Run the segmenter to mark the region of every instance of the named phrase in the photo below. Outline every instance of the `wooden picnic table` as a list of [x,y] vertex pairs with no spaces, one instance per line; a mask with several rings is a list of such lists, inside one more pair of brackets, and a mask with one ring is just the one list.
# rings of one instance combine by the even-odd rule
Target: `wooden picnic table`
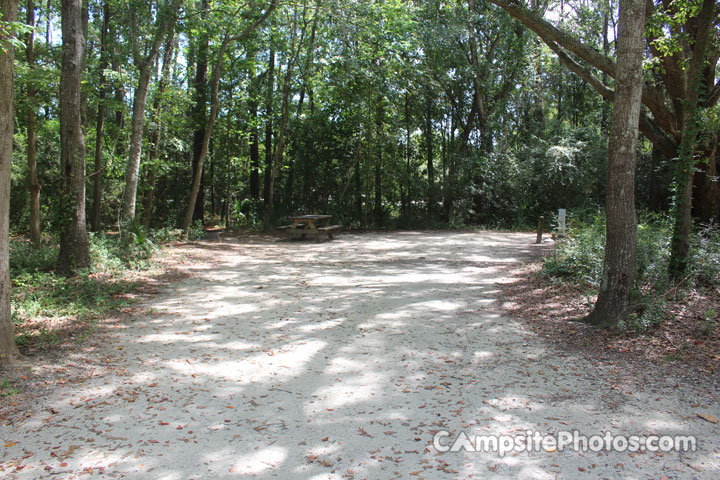
[[333,239],[333,233],[341,228],[341,225],[328,225],[332,215],[298,215],[289,217],[289,221],[293,222],[289,225],[278,227],[279,230],[284,231],[289,237],[297,237],[304,239],[308,235],[314,235],[318,239],[320,235],[327,234],[329,240]]

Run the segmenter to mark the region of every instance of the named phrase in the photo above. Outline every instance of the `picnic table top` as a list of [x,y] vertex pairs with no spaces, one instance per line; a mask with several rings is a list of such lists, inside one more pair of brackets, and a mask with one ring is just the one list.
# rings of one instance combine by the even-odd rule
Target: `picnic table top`
[[319,220],[330,219],[332,215],[299,215],[297,216],[293,216],[287,217],[291,220]]

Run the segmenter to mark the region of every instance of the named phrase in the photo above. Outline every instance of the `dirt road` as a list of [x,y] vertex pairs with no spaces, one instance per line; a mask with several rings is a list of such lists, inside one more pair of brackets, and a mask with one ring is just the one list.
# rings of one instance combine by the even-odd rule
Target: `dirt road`
[[[413,232],[385,234],[341,235],[333,242],[316,243],[244,237],[186,247],[190,277],[172,284],[138,306],[142,313],[129,317],[122,328],[110,329],[102,355],[107,371],[83,383],[62,388],[40,401],[25,419],[1,427],[0,475],[9,478],[69,478],[101,475],[107,478],[413,479],[458,478],[717,478],[720,465],[720,427],[696,415],[720,418],[719,406],[695,392],[676,387],[670,378],[631,392],[616,384],[617,366],[605,366],[554,349],[516,320],[500,316],[498,293],[507,285],[508,270],[523,265],[533,251],[534,234]],[[623,436],[695,436],[698,451],[676,452],[580,451],[552,444],[552,440],[584,435],[593,448],[608,431],[616,447],[623,447]],[[498,436],[499,448],[524,439],[549,437],[544,448],[513,444],[514,452],[475,451],[477,436]],[[492,446],[492,437],[483,437],[484,445]],[[455,445],[460,451],[439,452]]]

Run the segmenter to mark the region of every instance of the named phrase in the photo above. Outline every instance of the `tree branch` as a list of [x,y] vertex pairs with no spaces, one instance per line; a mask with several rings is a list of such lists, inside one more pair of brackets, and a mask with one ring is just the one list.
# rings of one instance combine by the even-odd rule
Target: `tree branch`
[[[586,68],[582,66],[574,60],[555,43],[551,42],[547,44],[558,56],[561,62],[572,72],[579,76],[589,84],[606,100],[610,102],[614,102],[614,90],[605,85],[602,81],[595,76]],[[640,131],[655,145],[660,149],[667,158],[672,158],[676,156],[677,150],[677,145],[657,124],[653,119],[649,118],[645,112],[641,112],[639,123]]]
[[614,61],[586,45],[570,35],[560,30],[545,20],[536,13],[510,1],[504,0],[490,0],[490,2],[507,11],[510,15],[518,20],[535,33],[545,42],[555,42],[590,64],[614,78],[616,66]]
[[258,27],[270,16],[277,6],[277,0],[272,0],[272,1],[263,14],[254,22],[243,30],[242,32],[235,36],[230,39],[231,41],[235,41],[243,39],[249,35]]

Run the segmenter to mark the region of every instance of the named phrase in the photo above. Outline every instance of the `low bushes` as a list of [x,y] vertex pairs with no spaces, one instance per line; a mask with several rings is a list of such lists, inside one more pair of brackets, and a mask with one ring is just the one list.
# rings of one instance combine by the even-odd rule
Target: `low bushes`
[[[640,331],[648,330],[663,320],[665,296],[672,285],[667,272],[669,263],[672,226],[668,217],[650,214],[642,214],[639,219],[638,228],[637,268],[633,298],[635,310],[628,323],[619,327]],[[543,274],[555,282],[581,282],[595,289],[599,287],[602,273],[605,237],[605,215],[600,213],[590,217],[581,215],[573,216],[566,235],[559,241],[553,253],[544,260]],[[720,285],[720,226],[702,225],[695,228],[691,240],[690,265],[681,286],[690,288]]]

